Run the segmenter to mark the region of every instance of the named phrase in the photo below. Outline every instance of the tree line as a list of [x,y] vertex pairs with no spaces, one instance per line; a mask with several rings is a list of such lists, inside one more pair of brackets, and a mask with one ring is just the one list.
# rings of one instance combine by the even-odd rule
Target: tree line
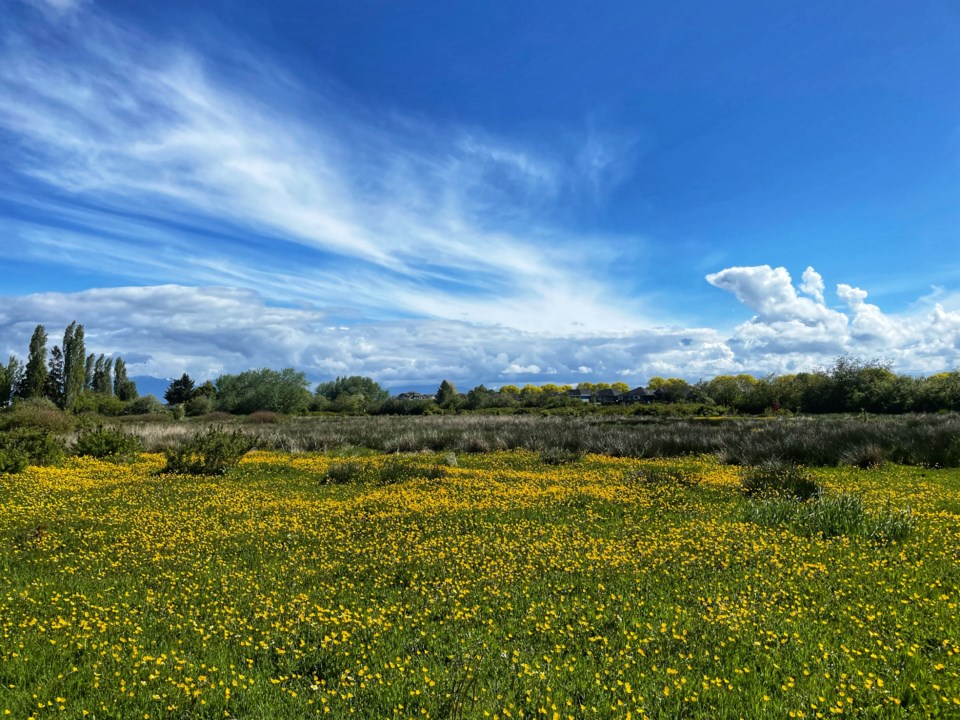
[[[756,377],[748,374],[722,375],[695,383],[678,378],[652,377],[646,385],[652,405],[603,406],[604,411],[643,414],[725,414],[754,415],[766,413],[887,413],[960,411],[960,370],[921,377],[895,374],[886,363],[841,356],[829,367],[802,373]],[[596,397],[602,390],[612,390],[614,395],[630,391],[627,383],[581,383],[576,386],[552,384],[518,386],[509,384],[493,390],[481,384],[462,394],[450,380],[443,380],[433,395],[406,393],[393,397],[372,378],[360,376],[341,377],[318,385],[312,393],[305,374],[288,368],[279,372],[267,369],[253,370],[234,375],[224,375],[197,388],[188,374],[173,382],[164,397],[171,404],[184,404],[188,415],[198,415],[215,410],[240,414],[263,410],[294,414],[311,411],[382,414],[429,414],[439,412],[491,412],[546,411],[585,413],[600,410],[601,406],[582,402],[571,390],[587,391]]]
[[[304,373],[288,367],[279,371],[263,368],[225,375],[198,385],[187,373],[171,382],[163,397],[175,413],[197,416],[219,411],[240,415],[266,410],[286,414],[316,412],[391,414],[427,414],[439,412],[500,412],[533,411],[583,413],[596,411],[599,406],[583,403],[577,390],[598,395],[605,390],[607,400],[631,389],[625,382],[504,386],[492,390],[481,384],[462,394],[450,380],[442,380],[434,394],[406,393],[394,397],[371,377],[346,375],[313,387]],[[693,383],[680,378],[651,377],[645,388],[652,403],[602,409],[643,414],[755,414],[788,412],[814,414],[863,412],[886,413],[960,411],[960,369],[923,377],[895,374],[887,363],[840,356],[831,366],[808,372],[757,377],[747,374],[723,375]],[[165,410],[155,397],[138,398],[136,384],[128,378],[124,358],[86,352],[84,326],[73,321],[64,331],[62,342],[48,350],[48,335],[43,325],[37,325],[31,337],[26,362],[12,355],[5,366],[0,365],[0,409],[17,400],[46,399],[65,410],[76,412],[94,411],[105,415],[156,413]]]
[[80,412],[87,409],[100,410],[104,404],[121,404],[135,400],[138,396],[136,385],[127,375],[126,364],[122,357],[107,356],[103,354],[86,353],[84,326],[73,321],[65,330],[61,344],[48,349],[48,333],[43,325],[37,325],[31,337],[25,363],[12,354],[5,366],[0,365],[0,409],[17,400],[46,399],[62,409]]

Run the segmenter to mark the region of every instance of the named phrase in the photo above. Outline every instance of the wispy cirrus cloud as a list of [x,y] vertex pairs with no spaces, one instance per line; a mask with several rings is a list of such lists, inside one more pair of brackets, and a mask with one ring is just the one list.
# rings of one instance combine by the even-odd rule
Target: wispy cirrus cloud
[[[576,170],[561,158],[463,128],[436,128],[403,118],[372,123],[334,95],[302,86],[276,69],[239,58],[246,79],[242,87],[221,78],[198,51],[182,45],[159,43],[88,8],[82,19],[43,24],[4,36],[0,65],[0,130],[14,140],[4,165],[8,174],[24,176],[53,191],[42,213],[4,225],[23,241],[19,252],[77,263],[76,246],[83,243],[85,260],[102,269],[122,267],[122,278],[208,283],[212,268],[246,265],[251,277],[267,271],[284,280],[282,289],[270,282],[256,287],[275,300],[342,304],[341,284],[328,282],[331,267],[353,281],[357,297],[377,300],[362,308],[516,326],[561,329],[588,322],[599,330],[638,327],[646,322],[642,302],[619,296],[604,283],[604,268],[594,261],[588,274],[582,270],[604,238],[574,236],[541,222],[530,211],[556,201],[576,180]],[[177,272],[170,272],[163,257],[178,254]],[[44,49],[53,41],[62,46],[56,54]]]

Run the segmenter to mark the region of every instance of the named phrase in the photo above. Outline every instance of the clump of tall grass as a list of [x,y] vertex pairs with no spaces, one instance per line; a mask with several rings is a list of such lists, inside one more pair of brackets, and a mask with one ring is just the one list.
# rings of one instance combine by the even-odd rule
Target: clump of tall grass
[[851,537],[865,537],[882,544],[902,542],[912,535],[916,527],[916,519],[911,510],[898,510],[888,506],[878,511],[870,511],[859,496],[849,493],[841,493],[834,495],[820,495],[811,502],[802,502],[796,498],[768,496],[752,500],[744,506],[742,516],[745,521],[768,527],[788,526],[801,535],[826,539],[842,536]]
[[798,466],[777,461],[770,461],[760,465],[744,468],[741,473],[741,484],[744,494],[750,497],[758,496],[791,498],[796,500],[807,501],[821,494],[823,488],[810,473]]
[[326,481],[333,484],[346,484],[356,482],[362,477],[363,471],[363,465],[358,462],[346,460],[347,461],[335,461],[330,464],[327,470],[325,477]]

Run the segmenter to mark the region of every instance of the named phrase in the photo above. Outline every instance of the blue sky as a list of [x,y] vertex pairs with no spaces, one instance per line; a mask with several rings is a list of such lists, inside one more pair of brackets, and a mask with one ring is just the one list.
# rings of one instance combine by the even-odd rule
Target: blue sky
[[2,1],[0,39],[0,352],[24,353],[30,330],[40,321],[57,331],[74,318],[86,325],[91,348],[134,358],[133,374],[210,376],[260,366],[297,366],[315,379],[366,373],[393,387],[428,387],[447,377],[463,385],[617,379],[639,384],[658,374],[700,378],[730,372],[786,372],[817,367],[844,353],[887,359],[900,371],[931,374],[960,364],[960,91],[960,8],[949,2],[660,3],[102,2],[91,0]]

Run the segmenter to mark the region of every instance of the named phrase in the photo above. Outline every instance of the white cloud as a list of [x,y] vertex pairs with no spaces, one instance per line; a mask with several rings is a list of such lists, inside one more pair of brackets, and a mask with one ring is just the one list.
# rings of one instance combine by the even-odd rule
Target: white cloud
[[[200,379],[256,367],[297,367],[318,380],[346,374],[367,374],[393,388],[430,385],[446,378],[468,387],[478,383],[568,382],[622,379],[630,384],[643,384],[655,375],[685,377],[690,380],[732,373],[797,372],[828,364],[840,354],[852,354],[893,360],[897,371],[923,373],[944,371],[960,364],[960,313],[937,303],[929,311],[905,316],[880,315],[879,326],[886,335],[857,330],[864,297],[842,290],[846,297],[860,298],[852,320],[833,309],[817,323],[779,313],[773,318],[758,315],[727,334],[711,328],[659,328],[616,333],[549,333],[439,319],[416,319],[338,324],[324,310],[273,306],[253,291],[215,287],[154,286],[95,289],[76,293],[49,293],[0,298],[0,351],[24,356],[34,324],[44,323],[54,344],[62,328],[75,319],[85,324],[89,350],[131,357],[131,374],[171,377],[186,371]],[[761,268],[757,272],[726,275],[755,280],[762,275],[773,294],[783,298],[785,289],[769,282],[769,273]]]
[[[253,287],[278,303],[297,299],[326,306],[356,301],[363,316],[417,314],[433,318],[503,324],[533,330],[569,328],[576,321],[609,331],[643,327],[643,303],[622,296],[604,281],[604,237],[585,238],[540,224],[531,213],[577,183],[572,163],[532,147],[457,127],[444,128],[398,116],[370,122],[337,93],[302,87],[276,69],[240,53],[231,58],[245,82],[227,84],[196,49],[161,43],[90,8],[83,14],[82,29],[36,28],[34,33],[7,33],[0,54],[0,130],[16,139],[4,159],[10,168],[80,202],[38,200],[35,193],[22,201],[35,207],[32,220],[4,220],[2,229],[17,240],[16,253],[147,282],[198,284],[221,283]],[[594,139],[587,181],[593,185],[620,166],[601,157],[605,141]],[[46,51],[52,38],[59,52]],[[590,261],[590,274],[578,271]],[[218,53],[240,52],[219,46]]]
[[824,295],[825,285],[821,275],[812,267],[808,266],[802,276],[802,281],[799,287],[801,291],[814,298],[820,303],[824,303]]

